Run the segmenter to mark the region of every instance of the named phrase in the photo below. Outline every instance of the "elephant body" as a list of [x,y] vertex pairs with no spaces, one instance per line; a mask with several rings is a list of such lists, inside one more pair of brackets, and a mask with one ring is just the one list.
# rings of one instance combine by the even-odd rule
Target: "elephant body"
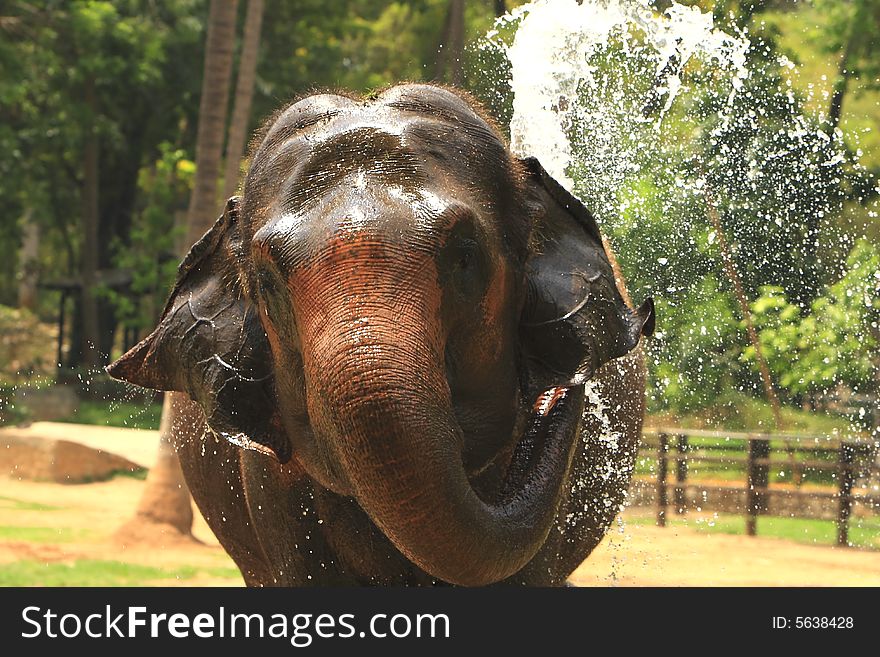
[[654,330],[651,300],[634,312],[622,300],[593,215],[532,160],[516,160],[470,98],[432,85],[401,85],[367,99],[336,95],[311,96],[290,105],[269,120],[257,142],[241,199],[230,199],[223,216],[186,257],[157,330],[108,368],[113,376],[172,393],[186,425],[175,445],[193,498],[220,541],[252,586],[492,584],[561,585],[602,538],[624,500],[642,430],[645,376],[638,337]]

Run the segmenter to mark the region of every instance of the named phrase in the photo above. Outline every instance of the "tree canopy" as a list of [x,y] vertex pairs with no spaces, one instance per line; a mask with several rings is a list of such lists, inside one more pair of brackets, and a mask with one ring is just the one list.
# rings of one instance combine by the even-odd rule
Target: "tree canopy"
[[[39,237],[35,267],[41,282],[91,283],[98,326],[87,329],[88,298],[69,298],[69,366],[86,364],[82,344],[92,341],[104,362],[155,323],[186,239],[179,227],[191,195],[209,5],[208,0],[11,0],[0,7],[0,188],[5,202],[0,243],[8,254],[18,254],[28,233]],[[880,169],[880,59],[876,56],[880,0],[818,0],[797,4],[773,0],[699,0],[725,30],[750,36],[749,76],[739,97],[743,119],[717,139],[711,135],[723,98],[712,91],[712,79],[694,80],[704,90],[694,105],[681,109],[681,141],[694,145],[708,162],[724,160],[724,167],[710,168],[705,177],[723,210],[721,217],[775,377],[788,401],[797,402],[835,382],[876,393],[877,359],[855,332],[876,336],[876,305],[855,302],[877,292],[870,285],[879,240],[877,174]],[[521,5],[522,1],[398,0],[265,0],[246,135],[293,97],[319,88],[344,88],[365,93],[402,80],[462,80],[503,123],[511,117],[509,101],[488,79],[504,75],[505,61],[470,45],[490,28],[498,11]],[[652,374],[659,406],[692,407],[732,386],[759,395],[753,358],[730,287],[719,264],[716,235],[707,221],[677,226],[669,214],[668,191],[675,183],[673,172],[688,170],[684,156],[645,150],[643,172],[614,194],[630,202],[611,230],[634,290],[657,295],[661,321]],[[26,263],[10,256],[0,261],[0,305],[17,306]],[[243,65],[243,27],[250,2],[239,1],[232,80]],[[45,321],[55,321],[58,294],[45,292],[32,310]],[[799,179],[796,165],[807,159],[820,163],[821,181]],[[791,123],[792,107],[815,129],[808,139],[790,137],[805,127]],[[751,95],[772,98],[759,117],[749,117]],[[846,145],[846,158],[836,159],[829,144],[838,137]],[[786,222],[764,221],[764,217],[788,207]],[[109,285],[107,272],[124,273],[124,285]],[[663,263],[642,244],[664,245]],[[755,170],[755,161],[772,161],[772,169]],[[797,368],[784,364],[792,353],[799,355]],[[808,338],[832,330],[836,337]],[[845,290],[860,289],[855,301]],[[841,239],[824,240],[831,230]]]

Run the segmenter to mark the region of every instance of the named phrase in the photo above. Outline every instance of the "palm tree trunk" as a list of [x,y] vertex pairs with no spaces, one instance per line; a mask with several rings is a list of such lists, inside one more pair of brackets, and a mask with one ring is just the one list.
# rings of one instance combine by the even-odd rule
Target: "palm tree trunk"
[[209,229],[214,222],[218,208],[218,177],[222,155],[225,131],[235,37],[235,26],[238,0],[211,0],[203,82],[200,102],[196,149],[196,172],[193,192],[191,196],[187,214],[187,226],[188,244],[193,244]]
[[464,0],[449,0],[448,10],[442,30],[442,35],[435,67],[435,79],[439,81],[448,80],[457,85],[461,85],[463,81],[463,71],[462,62],[464,46]]
[[448,56],[451,82],[456,85],[462,85],[463,81],[464,28],[464,0],[450,0],[450,18],[449,41],[448,45],[449,49]]
[[242,52],[239,67],[233,109],[226,150],[223,200],[227,199],[237,191],[241,172],[241,165],[250,119],[252,101],[255,81],[264,5],[264,0],[249,0],[245,22]]
[[451,6],[447,11],[441,31],[440,39],[437,50],[437,56],[435,63],[434,79],[437,81],[444,81],[446,74],[449,48],[448,46],[451,21]]
[[[181,540],[195,540],[192,536],[193,515],[189,492],[184,479],[174,445],[175,438],[180,439],[181,428],[196,427],[201,419],[193,413],[193,405],[183,393],[166,393],[160,428],[160,439],[156,463],[149,471],[145,487],[134,516],[116,532],[116,537],[126,543],[166,543]],[[189,436],[192,440],[198,437]]]
[[[217,190],[227,111],[235,36],[237,0],[211,0],[196,148],[196,175],[187,215],[187,245],[193,244],[215,221],[218,206]],[[192,512],[190,497],[174,447],[174,439],[183,435],[192,440],[200,438],[188,432],[201,422],[193,404],[178,392],[165,395],[160,432],[159,456],[148,477],[145,489],[134,518],[118,531],[122,539],[136,535],[142,541],[145,535],[175,535],[191,538]]]

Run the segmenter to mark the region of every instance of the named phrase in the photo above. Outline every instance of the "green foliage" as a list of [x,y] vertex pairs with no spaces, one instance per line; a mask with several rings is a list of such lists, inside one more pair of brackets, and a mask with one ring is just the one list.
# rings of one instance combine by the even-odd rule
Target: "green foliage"
[[715,276],[707,275],[685,294],[667,293],[656,300],[657,317],[662,317],[661,330],[649,344],[649,353],[654,365],[651,369],[651,404],[654,409],[670,408],[680,411],[694,410],[711,404],[727,390],[740,386],[742,368],[738,361],[739,347],[745,339],[734,313],[734,302],[729,293],[721,291],[719,282]]
[[840,274],[834,263],[817,258],[820,236],[829,229],[828,218],[841,211],[844,192],[844,161],[838,153],[840,145],[827,135],[819,118],[804,114],[804,99],[783,75],[774,43],[765,39],[754,38],[748,53],[748,75],[729,110],[733,120],[723,122],[718,116],[728,102],[727,94],[708,87],[698,110],[705,118],[702,160],[709,192],[720,212],[722,224],[729,241],[736,246],[733,256],[748,296],[753,298],[761,285],[780,285],[792,300],[808,304],[820,290],[822,281]]
[[856,77],[861,83],[857,89],[857,93],[880,88],[880,63],[876,56],[876,39],[880,25],[880,2],[876,0],[852,0],[843,3],[838,0],[813,0],[816,10],[827,17],[827,27],[817,34],[813,34],[813,45],[828,54],[846,53],[845,65],[849,75]]
[[[0,146],[6,156],[0,160],[0,189],[9,218],[0,229],[0,246],[9,254],[17,252],[20,231],[19,218],[27,213],[41,227],[41,278],[74,275],[79,269],[83,145],[95,134],[99,143],[99,200],[100,268],[111,267],[111,242],[128,243],[139,168],[158,157],[158,145],[164,138],[176,141],[189,134],[197,108],[193,103],[201,73],[200,55],[205,3],[194,0],[155,3],[143,0],[49,2],[20,0],[4,7],[0,56]],[[13,303],[12,276],[0,276],[0,302]],[[0,267],[14,271],[15,257],[0,262]]]
[[174,279],[180,250],[177,246],[185,232],[178,218],[185,211],[193,180],[195,166],[182,149],[176,149],[165,142],[159,145],[160,158],[150,166],[142,168],[138,177],[139,206],[133,220],[129,243],[115,242],[115,266],[131,273],[132,279],[130,289],[124,293],[105,287],[100,292],[114,304],[117,317],[123,325],[143,332],[155,325]]
[[82,400],[75,414],[58,421],[79,424],[88,424],[128,428],[158,430],[161,418],[162,404],[154,402],[119,402],[103,400]]
[[52,327],[43,323],[30,311],[0,305],[0,383],[10,384],[42,376],[50,376],[54,371],[54,346],[57,332]]
[[[418,81],[434,79],[436,61],[449,4],[448,0],[414,0],[389,2],[385,0],[342,0],[329,4],[321,0],[269,0],[266,4],[267,21],[264,26],[254,109],[254,125],[277,108],[279,102],[315,88],[342,88],[365,92],[406,80]],[[492,2],[466,2],[466,40],[474,39],[490,27],[493,21]]]
[[[841,279],[828,287],[824,294],[812,301],[809,314],[802,315],[800,308],[787,300],[781,289],[770,286],[762,287],[762,295],[751,305],[762,350],[777,381],[792,397],[831,391],[841,385],[857,392],[876,392],[878,365],[878,320],[880,316],[880,250],[865,239],[856,243],[846,263],[846,271]],[[754,349],[750,346],[743,353],[744,360],[755,361]]]
[[[802,544],[836,546],[837,528],[835,521],[764,516],[757,520],[757,533],[759,537],[789,540]],[[708,517],[703,514],[695,517],[685,517],[672,516],[667,519],[669,527],[689,527],[699,532],[739,535],[745,535],[745,516],[726,514],[714,514]],[[880,519],[873,517],[851,519],[849,531],[850,545],[854,547],[880,549]],[[655,520],[651,517],[627,513],[624,522],[639,525],[653,524]]]

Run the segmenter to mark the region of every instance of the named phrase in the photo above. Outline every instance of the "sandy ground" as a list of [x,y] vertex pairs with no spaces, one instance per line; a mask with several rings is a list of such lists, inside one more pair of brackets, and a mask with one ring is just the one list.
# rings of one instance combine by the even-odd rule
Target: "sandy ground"
[[781,539],[703,533],[691,528],[627,525],[625,512],[623,528],[614,528],[603,542],[572,576],[572,582],[583,586],[880,586],[880,552],[847,548],[805,545]]
[[[880,586],[880,552],[804,545],[778,539],[701,533],[689,527],[660,527],[626,523],[626,513],[622,523],[618,523],[592,555],[572,576],[573,583],[587,586]],[[0,539],[0,566],[25,559],[48,563],[89,559],[116,560],[170,569],[179,566],[194,566],[206,569],[235,568],[201,518],[197,517],[193,532],[200,542],[142,546],[120,544],[113,536],[114,530],[130,517],[145,484],[141,480],[121,476],[107,482],[76,485],[65,485],[0,478],[0,527],[37,527],[58,529],[60,542]],[[92,444],[140,462],[155,453],[155,432],[116,433],[64,424],[56,437],[75,441],[78,435],[87,436]],[[156,580],[153,584],[212,585],[242,585],[240,577],[202,575],[187,580]],[[26,502],[52,506],[55,510],[28,509]]]

